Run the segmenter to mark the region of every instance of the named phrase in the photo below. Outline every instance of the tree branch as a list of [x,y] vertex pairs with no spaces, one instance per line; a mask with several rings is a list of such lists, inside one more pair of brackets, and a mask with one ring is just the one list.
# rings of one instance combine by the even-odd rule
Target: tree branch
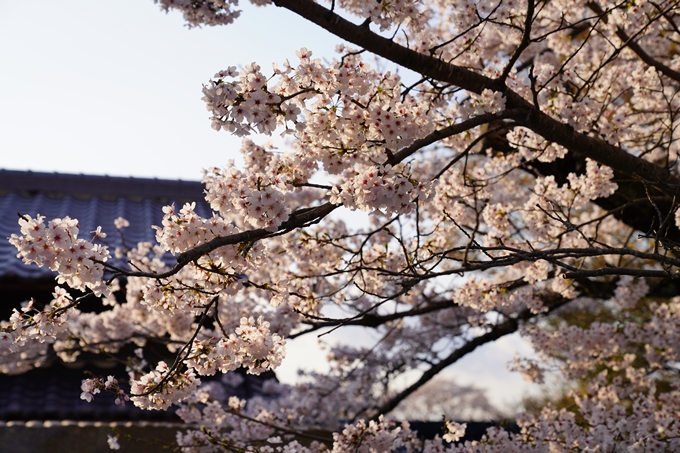
[[628,153],[622,149],[596,138],[576,132],[572,127],[557,120],[540,111],[515,92],[511,90],[500,80],[495,80],[468,69],[453,65],[432,56],[422,54],[402,46],[373,32],[369,28],[354,24],[311,0],[273,0],[276,5],[287,9],[314,23],[341,38],[413,71],[446,83],[450,83],[466,90],[479,94],[485,89],[501,92],[506,96],[506,106],[513,111],[511,118],[545,138],[562,146],[577,154],[593,159],[614,169],[630,175],[636,174],[648,180],[659,181],[664,183],[679,184],[680,180],[665,169]]
[[[464,345],[453,352],[447,357],[436,364],[423,373],[419,380],[410,386],[400,392],[388,401],[376,408],[376,415],[372,418],[376,419],[378,415],[387,413],[396,408],[398,404],[429,381],[441,371],[475,350],[478,347],[496,340],[506,335],[516,332],[520,326],[520,322],[528,320],[537,316],[528,309],[525,309],[515,318],[510,319],[494,327],[488,332],[469,341]],[[548,305],[548,312],[552,311],[564,305],[571,300],[560,297]]]
[[436,142],[469,130],[484,124],[502,119],[511,117],[511,115],[521,115],[521,110],[507,110],[497,114],[487,113],[451,125],[442,129],[436,130],[425,137],[416,141],[409,146],[392,155],[383,165],[394,165],[402,161],[419,150]]
[[[616,36],[622,41],[624,45],[631,49],[643,62],[657,70],[671,79],[680,82],[680,72],[676,71],[660,62],[651,56],[620,27],[617,27]],[[599,15],[604,15],[605,13],[600,6],[600,5],[595,2],[588,2],[587,5],[593,12]],[[661,11],[660,17],[664,15],[666,11]]]

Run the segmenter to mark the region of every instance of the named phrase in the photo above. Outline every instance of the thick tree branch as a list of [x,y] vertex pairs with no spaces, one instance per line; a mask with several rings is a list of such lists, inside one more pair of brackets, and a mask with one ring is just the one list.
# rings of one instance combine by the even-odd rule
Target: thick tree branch
[[[617,27],[616,35],[622,42],[626,46],[632,50],[643,62],[657,70],[671,79],[680,82],[680,72],[677,71],[665,65],[651,56],[631,37],[620,27]],[[605,14],[600,5],[595,2],[590,2],[586,4],[593,12],[601,16]],[[663,17],[664,12],[659,15]]]
[[317,207],[298,210],[292,213],[287,221],[282,224],[276,232],[265,229],[255,229],[227,236],[220,236],[193,248],[177,256],[177,264],[171,269],[163,273],[159,273],[135,271],[129,271],[112,266],[103,262],[99,262],[116,275],[123,275],[131,277],[144,277],[160,279],[174,275],[186,265],[211,252],[223,246],[250,242],[284,233],[319,221],[339,206],[328,202]]
[[526,17],[522,37],[520,43],[511,56],[499,78],[500,81],[505,81],[509,75],[512,69],[524,50],[528,47],[531,42],[531,32],[535,7],[534,0],[528,0],[527,5]]
[[423,138],[415,141],[414,143],[394,154],[383,164],[386,165],[394,165],[402,161],[416,152],[421,149],[443,139],[453,136],[487,123],[501,119],[511,117],[511,115],[520,115],[522,110],[507,110],[498,114],[486,113],[435,131]]
[[[384,315],[376,315],[369,313],[365,314],[359,318],[343,319],[323,319],[319,321],[313,322],[311,327],[303,331],[288,336],[288,338],[295,338],[318,330],[325,327],[334,327],[340,325],[352,325],[368,327],[378,327],[389,322],[409,317],[422,315],[447,308],[455,306],[451,301],[440,301],[431,303],[404,311],[396,312]],[[299,314],[305,316],[304,312]]]
[[[381,414],[385,414],[396,408],[398,404],[433,378],[441,371],[475,350],[478,347],[496,340],[506,335],[516,332],[519,328],[522,321],[526,321],[537,316],[528,309],[525,309],[514,318],[508,320],[494,327],[488,332],[469,341],[423,373],[419,380],[410,386],[400,392],[382,405],[375,409],[375,418]],[[560,297],[548,304],[548,310],[552,311],[571,301]]]
[[[580,249],[576,248],[569,248],[525,251],[509,247],[498,246],[494,247],[483,247],[476,244],[469,247],[461,247],[444,252],[445,254],[466,249],[490,253],[500,251],[511,252],[506,256],[500,257],[487,261],[476,261],[468,260],[463,266],[438,272],[430,272],[426,274],[409,274],[402,272],[397,275],[416,280],[426,280],[448,275],[461,274],[477,271],[483,271],[500,267],[507,267],[522,262],[534,262],[540,260],[545,260],[570,271],[580,271],[561,261],[565,259],[610,256],[633,257],[658,263],[666,267],[673,266],[680,268],[680,259],[675,258],[657,253],[647,253],[628,248],[604,248],[592,247]],[[666,278],[673,277],[671,273],[663,271]],[[608,275],[617,274],[613,272]]]
[[673,184],[679,184],[680,180],[665,169],[630,154],[622,149],[596,138],[576,132],[572,127],[557,120],[540,111],[519,95],[510,89],[500,80],[495,80],[465,68],[454,65],[428,55],[422,54],[402,46],[373,32],[369,28],[354,24],[310,0],[273,0],[276,5],[290,10],[345,40],[387,59],[399,65],[440,81],[452,84],[469,91],[479,94],[485,89],[502,92],[506,98],[506,106],[514,112],[511,117],[520,124],[525,126],[547,139],[565,147],[574,153],[593,159],[614,169],[630,175],[637,175],[647,180]]

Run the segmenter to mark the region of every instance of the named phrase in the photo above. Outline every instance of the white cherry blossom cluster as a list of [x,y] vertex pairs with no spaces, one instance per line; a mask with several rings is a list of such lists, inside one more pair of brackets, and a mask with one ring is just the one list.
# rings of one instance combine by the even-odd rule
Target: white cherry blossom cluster
[[[128,301],[135,302],[136,308],[147,309],[157,314],[163,323],[170,322],[178,327],[185,324],[187,315],[193,314],[200,315],[216,294],[234,295],[243,289],[247,279],[244,273],[249,271],[259,262],[263,249],[261,245],[255,244],[251,247],[224,247],[206,257],[202,257],[193,265],[182,268],[173,277],[165,279],[128,278],[126,286]],[[137,269],[161,273],[169,271],[168,264],[161,259],[165,251],[159,246],[151,247],[150,243],[141,243],[126,253],[127,261]],[[220,229],[215,226],[225,223],[214,216],[207,227],[201,227],[202,234],[209,228],[212,233]],[[115,313],[121,308],[114,300],[107,303],[112,306]],[[181,223],[178,217],[169,222],[175,228]],[[119,329],[124,332],[131,332],[123,322]],[[184,224],[184,231],[189,232],[191,228]],[[135,317],[125,316],[125,320],[129,321]],[[186,237],[181,230],[176,235]],[[113,319],[120,319],[120,311]],[[197,217],[190,221],[197,224]],[[125,310],[130,311],[132,307],[128,306]],[[175,211],[170,206],[169,211]]]
[[260,67],[253,62],[240,73],[239,81],[228,82],[224,80],[228,77],[233,79],[236,75],[236,68],[232,67],[217,73],[213,79],[203,88],[204,100],[208,109],[211,113],[212,127],[216,130],[223,129],[239,136],[249,135],[253,131],[263,134],[271,135],[278,125],[284,125],[289,121],[295,123],[301,111],[298,105],[293,101],[284,102],[281,97],[267,88],[268,79],[260,71]]
[[[568,396],[574,400],[575,410],[556,410],[549,406],[537,415],[521,415],[517,421],[523,431],[517,436],[491,429],[481,442],[457,446],[455,452],[526,451],[541,448],[547,451],[565,451],[576,448],[594,451],[604,448],[614,451],[644,452],[649,451],[672,452],[679,447],[680,423],[675,415],[680,405],[680,393],[676,381],[664,369],[678,358],[677,350],[664,341],[677,342],[675,333],[669,335],[678,324],[678,301],[671,301],[666,304],[650,304],[652,315],[647,321],[629,321],[625,318],[611,325],[593,321],[587,329],[567,325],[559,326],[556,332],[548,334],[534,327],[530,334],[536,348],[552,357],[561,357],[564,361],[564,370],[568,376],[588,376],[588,386],[584,393],[574,391]],[[646,285],[625,277],[620,280],[612,303],[629,308],[646,294]],[[533,380],[542,381],[545,371],[537,360],[514,359],[512,366]],[[659,391],[657,383],[671,377],[670,388]],[[640,354],[640,345],[644,345],[644,352]],[[577,423],[577,416],[586,422]]]
[[[641,377],[658,370],[664,370],[667,364],[678,360],[678,353],[674,345],[678,340],[678,334],[673,330],[679,323],[680,305],[674,301],[666,304],[650,304],[651,316],[648,321],[623,321],[617,324],[593,322],[586,328],[573,325],[564,325],[554,332],[548,333],[532,328],[527,332],[537,350],[546,356],[560,356],[564,362],[564,370],[568,376],[579,378],[585,377],[600,364],[606,363],[613,371],[625,370],[636,385],[650,385],[654,381],[639,380],[635,375],[636,369],[641,372]],[[645,368],[632,368],[632,361],[644,359]],[[644,345],[642,353],[639,349],[639,345]]]
[[567,153],[567,149],[561,146],[547,140],[528,129],[523,127],[515,127],[507,134],[508,144],[513,147],[516,147],[522,156],[528,161],[536,159],[540,162],[544,162],[548,163],[564,157]]
[[447,442],[456,442],[460,440],[464,436],[467,427],[467,423],[457,423],[446,419],[444,428],[446,433],[443,435],[443,439]]
[[[258,374],[268,370],[278,368],[285,355],[285,341],[279,335],[270,333],[270,323],[264,320],[260,316],[256,321],[253,317],[247,318],[243,317],[240,321],[240,325],[235,331],[237,337],[239,338],[243,345],[240,349],[238,357],[242,366],[248,369],[251,374]],[[231,335],[229,340],[232,341]]]
[[[189,26],[196,27],[203,25],[210,25],[214,26],[230,24],[240,16],[240,11],[234,9],[238,4],[238,0],[203,0],[199,1],[191,0],[154,0],[154,2],[160,4],[161,9],[168,12],[172,9],[177,9],[182,11],[184,18]],[[262,0],[258,1],[262,4]]]
[[358,0],[341,0],[339,3],[343,8],[359,17],[369,19],[380,26],[380,30],[386,30],[397,24],[413,21],[417,23],[423,20],[418,7],[420,2],[412,0],[399,0],[391,1],[384,5],[379,3],[375,4]]
[[527,359],[525,358],[516,357],[507,364],[510,371],[517,371],[529,382],[541,384],[545,382],[545,371],[536,360]]
[[[295,184],[301,184],[309,181],[319,169],[318,161],[314,157],[301,152],[289,152],[283,153],[277,152],[269,143],[262,146],[256,144],[246,138],[242,142],[241,152],[245,162],[245,173],[256,174],[260,177],[259,187],[275,187],[279,190],[288,190],[288,197],[298,195],[303,198],[302,190],[296,189]],[[224,175],[230,172],[232,164],[228,170],[218,171],[214,169],[209,169]],[[257,180],[254,187],[257,187]]]
[[224,236],[238,232],[234,226],[220,217],[214,216],[210,219],[201,218],[195,211],[195,202],[185,204],[178,213],[173,206],[167,206],[163,208],[164,215],[161,226],[154,226],[156,233],[156,239],[162,247],[174,254],[183,252],[201,243],[219,236]]
[[[398,149],[410,145],[415,139],[424,135],[431,128],[427,126],[426,113],[410,98],[407,102],[392,101],[386,105],[379,104],[369,108],[365,114],[367,120],[363,125],[367,130],[363,131],[368,139],[383,140],[388,149]],[[395,75],[392,83],[400,81]],[[355,109],[348,106],[350,111]]]
[[598,165],[594,160],[586,159],[586,174],[577,176],[573,173],[568,175],[568,183],[561,186],[557,185],[553,176],[542,178],[537,178],[532,195],[525,201],[522,213],[527,228],[536,239],[542,241],[549,241],[551,236],[556,235],[569,228],[571,221],[559,207],[568,206],[570,210],[583,209],[592,201],[598,198],[606,198],[617,190],[618,186],[613,180],[613,172],[609,167]]
[[[483,169],[475,167],[471,172],[465,174],[457,168],[449,170],[434,183],[435,187],[432,205],[434,215],[439,216],[448,214],[462,224],[474,223],[477,214],[474,208],[478,203],[474,198],[485,199],[492,199],[492,194],[486,189],[485,184],[477,183],[477,177],[481,180],[485,179],[486,175]],[[491,207],[488,215],[498,219],[491,222],[497,226],[503,226],[507,225],[503,219],[507,219],[505,214],[495,213]]]
[[255,228],[277,229],[289,216],[291,210],[286,203],[284,194],[279,185],[285,181],[285,177],[279,177],[278,181],[256,173],[247,175],[233,167],[222,171],[214,167],[204,174],[203,181],[206,186],[206,199],[214,210],[218,211],[226,218],[239,218]]
[[484,89],[480,95],[472,94],[470,100],[462,105],[460,109],[461,114],[468,117],[480,115],[484,113],[498,113],[505,110],[506,102],[504,95],[500,92],[495,92],[489,89]]
[[[420,2],[412,0],[398,0],[389,2],[384,5],[374,5],[370,2],[364,2],[357,0],[341,0],[340,5],[346,10],[360,17],[371,20],[375,23],[380,25],[380,30],[386,30],[397,24],[406,23],[416,30],[422,28],[429,16],[420,11]],[[155,3],[159,3],[162,10],[167,12],[171,9],[181,10],[188,25],[194,27],[204,25],[214,26],[231,24],[240,15],[240,11],[233,8],[239,5],[237,0],[154,0]],[[249,0],[252,4],[260,6],[269,4],[272,0]]]
[[182,373],[170,373],[170,369],[165,362],[161,361],[157,365],[156,369],[138,378],[131,379],[130,383],[131,389],[131,399],[136,406],[148,410],[165,410],[171,405],[190,397],[197,388],[200,383],[200,379],[196,378],[192,369]]
[[509,218],[513,210],[513,206],[508,203],[495,203],[493,204],[488,204],[484,209],[482,214],[486,224],[496,232],[500,234],[505,234],[510,228]]
[[380,211],[388,215],[396,215],[410,212],[414,207],[413,202],[418,195],[426,192],[425,186],[409,179],[390,166],[375,168],[369,168],[346,180],[342,185],[334,186],[330,193],[330,202],[337,204],[342,204],[347,208],[351,210],[359,209],[365,211]]
[[[540,296],[542,289],[535,287],[525,287],[509,290],[502,285],[502,278],[519,277],[527,281],[535,279],[534,283],[542,281],[547,279],[550,266],[547,262],[540,260],[535,263],[514,267],[495,281],[483,278],[470,278],[452,290],[452,299],[455,304],[473,309],[476,314],[484,313],[494,310],[505,309],[509,307],[518,308],[528,307],[532,313],[540,313],[546,310]],[[470,314],[468,320],[474,324],[484,323],[482,319]]]
[[[574,347],[584,348],[582,355],[605,369],[590,378],[586,394],[571,393],[575,406],[573,410],[556,410],[549,406],[536,415],[523,414],[517,419],[522,431],[518,436],[492,430],[478,443],[465,444],[454,450],[460,452],[499,451],[525,451],[528,444],[539,451],[550,451],[589,447],[591,452],[606,448],[612,451],[629,451],[640,452],[653,451],[666,452],[675,451],[680,445],[678,438],[680,424],[675,415],[678,409],[679,393],[676,380],[668,390],[659,392],[656,384],[660,374],[653,378],[650,367],[641,367],[636,354],[612,350],[613,354],[608,357],[601,356],[602,347],[599,343],[605,337],[572,343],[579,335],[574,335],[562,344],[560,354]],[[535,377],[542,375],[535,363],[517,363],[521,367]],[[633,338],[631,342],[618,342],[619,347],[634,348],[638,340]],[[591,365],[587,370],[577,366],[579,372],[593,373],[597,368]],[[567,362],[570,370],[574,369],[574,363],[570,358]],[[577,423],[576,417],[581,418],[586,423]],[[655,368],[664,365],[654,364]]]
[[77,310],[73,309],[73,301],[65,289],[56,286],[53,295],[53,300],[41,310],[34,306],[34,301],[30,300],[22,306],[21,311],[14,309],[9,323],[5,328],[9,332],[14,332],[14,344],[12,348],[15,352],[27,342],[36,341],[42,343],[55,341],[70,318],[77,314]]
[[311,59],[312,52],[303,47],[296,53],[300,60],[298,67],[286,62],[281,70],[277,65],[271,78],[267,78],[254,63],[240,73],[238,81],[228,82],[224,79],[236,77],[236,69],[232,67],[218,73],[208,86],[204,87],[204,100],[212,114],[213,128],[226,130],[238,135],[247,135],[254,130],[269,135],[279,126],[285,127],[285,133],[295,133],[299,143],[308,143],[298,153],[298,158],[321,160],[325,170],[331,173],[338,173],[351,167],[353,161],[369,163],[371,154],[385,153],[379,144],[391,149],[406,146],[432,130],[431,115],[418,104],[412,96],[401,97],[401,78],[394,73],[381,74],[373,70],[356,55],[349,56],[340,62],[325,64],[319,59]]
[[117,379],[110,375],[107,379],[97,378],[86,379],[82,381],[81,389],[82,391],[80,398],[88,402],[91,402],[96,394],[100,393],[102,390],[112,394],[116,397],[114,401],[116,405],[125,405],[125,401],[129,401],[129,396],[119,386]]
[[406,422],[399,425],[395,420],[381,416],[377,421],[371,421],[367,423],[363,420],[358,420],[354,425],[346,425],[341,433],[334,433],[333,437],[334,443],[333,453],[363,452],[368,453],[386,451],[394,451],[413,442],[413,439],[409,437],[414,435]]
[[534,451],[599,451],[654,452],[675,452],[680,446],[678,438],[678,423],[673,411],[678,408],[677,393],[670,398],[666,394],[658,399],[648,392],[637,394],[631,400],[633,411],[626,410],[627,402],[621,401],[620,388],[602,385],[592,387],[596,396],[576,398],[575,405],[581,422],[577,421],[575,412],[555,409],[549,406],[543,409],[539,415],[524,415],[517,420],[522,433],[516,435],[510,434],[500,428],[490,429],[480,442],[467,442],[452,449],[455,453],[469,453],[511,451],[525,452]]
[[457,304],[475,309],[485,313],[508,302],[499,297],[498,290],[488,280],[480,279],[478,280],[473,278],[468,280],[459,288],[455,292],[454,300]]
[[[26,216],[20,217],[21,235],[12,234],[8,241],[19,250],[17,256],[27,264],[35,263],[40,267],[44,266],[58,273],[58,282],[65,284],[72,288],[84,291],[88,289],[99,296],[108,294],[110,290],[103,281],[104,267],[102,263],[107,261],[110,256],[106,246],[99,245],[78,237],[79,231],[78,221],[69,217],[54,219],[45,224],[45,217],[39,215],[34,218]],[[99,228],[94,237],[106,237]]]
[[[221,451],[218,445],[224,441],[229,442],[232,447],[244,448],[254,441],[270,438],[276,433],[272,426],[286,423],[286,417],[290,421],[296,417],[291,413],[260,406],[255,400],[247,401],[225,393],[224,388],[220,386],[219,381],[211,381],[200,386],[189,398],[179,405],[177,413],[187,425],[194,427],[201,426],[201,430],[191,429],[183,433],[178,431],[178,444],[187,452]],[[237,386],[243,383],[245,379],[239,374],[229,373],[222,376],[221,381],[230,386]],[[271,386],[278,387],[272,380],[266,380],[263,389]],[[274,389],[274,395],[278,390]]]
[[523,271],[524,275],[523,279],[531,284],[535,284],[548,279],[550,271],[554,268],[547,260],[540,259],[535,261],[532,263],[522,263],[521,267]]
[[[4,320],[0,322],[0,372],[7,374],[17,374],[25,372],[45,362],[50,345],[55,341],[55,337],[60,336],[55,330],[55,324],[61,323],[57,318],[53,321],[42,315],[36,316],[36,320],[40,324],[33,323],[31,315],[14,310],[9,322]],[[20,359],[16,360],[19,354]]]
[[571,373],[576,374],[581,374],[589,372],[595,364],[603,358],[607,358],[620,353],[620,344],[625,340],[621,331],[611,324],[607,323],[592,323],[588,329],[584,329],[577,326],[567,326],[552,334],[536,334],[534,344],[539,345],[540,349],[547,354],[558,351],[563,354]]
[[244,317],[240,321],[240,326],[228,337],[217,339],[213,337],[202,340],[197,339],[193,341],[189,356],[184,363],[201,375],[213,375],[218,370],[222,373],[234,370],[242,366],[248,369],[250,374],[259,374],[265,371],[277,368],[285,356],[285,342],[279,335],[270,333],[270,324],[261,317],[257,319]]
[[577,176],[571,173],[568,177],[571,190],[577,192],[577,196],[574,201],[575,207],[582,207],[586,202],[600,198],[605,198],[610,196],[618,189],[618,185],[612,181],[614,174],[612,169],[604,165],[600,165],[594,160],[586,158],[586,174]]
[[147,280],[142,289],[142,296],[140,303],[152,311],[170,316],[186,311],[194,313],[201,310],[204,305],[209,301],[210,294],[201,294],[186,285],[194,279],[185,274],[194,274],[190,271],[186,271],[179,274],[179,279],[166,283],[161,281]]
[[466,424],[460,424],[447,420],[443,439],[438,435],[432,440],[422,440],[410,427],[408,422],[396,422],[394,418],[380,417],[374,421],[357,420],[354,424],[346,424],[341,432],[334,433],[334,440],[332,448],[314,440],[306,446],[301,446],[297,440],[290,440],[290,436],[279,436],[274,433],[285,431],[287,428],[277,430],[276,427],[284,427],[297,418],[294,410],[281,409],[276,411],[261,408],[253,410],[245,406],[245,401],[231,396],[226,403],[213,399],[206,386],[197,392],[197,399],[189,401],[181,406],[177,412],[187,424],[204,426],[202,430],[191,429],[183,433],[178,433],[178,444],[189,453],[224,451],[221,448],[232,449],[244,448],[256,442],[265,447],[250,447],[253,451],[285,453],[289,452],[316,453],[331,451],[339,453],[362,452],[367,453],[398,450],[421,451],[432,453],[450,451],[451,446],[446,446],[444,442],[456,442],[465,434]]
[[631,276],[624,276],[619,279],[612,301],[624,310],[632,308],[643,298],[646,296],[650,288],[644,279],[635,279]]

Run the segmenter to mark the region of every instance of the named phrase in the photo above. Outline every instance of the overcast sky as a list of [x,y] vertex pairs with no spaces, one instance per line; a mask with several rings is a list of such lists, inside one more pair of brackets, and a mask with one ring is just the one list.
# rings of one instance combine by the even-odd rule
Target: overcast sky
[[[273,7],[255,8],[242,1],[244,13],[233,25],[214,28],[187,29],[179,13],[163,14],[152,0],[0,0],[0,113],[0,168],[6,169],[198,180],[204,167],[225,165],[228,159],[237,158],[241,141],[225,132],[212,131],[201,95],[201,86],[218,71],[232,65],[241,67],[256,60],[267,73],[273,62],[296,61],[295,50],[306,46],[317,56],[330,59],[339,40],[285,10]],[[511,404],[527,388],[518,374],[505,372],[505,364],[517,350],[525,354],[531,350],[515,336],[481,348],[452,367],[450,372],[462,383],[474,383],[489,389],[492,401]],[[323,352],[315,347],[316,337],[296,341],[278,374],[285,380],[293,380],[297,366],[318,367],[325,361]],[[264,142],[267,137],[254,137],[255,141]]]

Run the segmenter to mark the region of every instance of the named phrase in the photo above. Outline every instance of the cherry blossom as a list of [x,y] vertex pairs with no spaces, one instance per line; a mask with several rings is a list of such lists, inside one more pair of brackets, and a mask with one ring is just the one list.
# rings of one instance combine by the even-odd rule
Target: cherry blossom
[[[436,0],[362,1],[258,0],[250,3],[285,8],[343,39],[336,57],[318,58],[311,45],[275,62],[232,62],[207,79],[201,90],[212,128],[242,137],[242,167],[230,161],[204,171],[205,198],[213,213],[199,217],[195,203],[165,207],[154,243],[139,243],[112,256],[102,241],[110,224],[97,228],[89,239],[81,238],[77,219],[48,219],[38,213],[21,213],[17,232],[9,239],[25,264],[50,268],[59,284],[50,303],[27,302],[0,323],[0,371],[16,374],[42,364],[50,354],[71,362],[84,352],[120,355],[132,344],[137,352],[127,359],[130,389],[119,376],[95,377],[83,380],[81,399],[108,398],[150,410],[167,410],[172,404],[188,427],[177,434],[182,451],[322,452],[677,451],[680,447],[678,357],[680,301],[675,282],[680,274],[680,225],[677,128],[680,86],[677,1],[610,2],[507,0]],[[532,343],[536,356],[515,358],[508,366],[538,384],[556,373],[574,387],[537,411],[515,414],[520,433],[492,427],[481,440],[464,442],[466,423],[445,418],[441,435],[427,441],[389,414],[445,369],[481,346],[516,332]],[[276,370],[285,359],[288,340],[315,334],[328,337],[326,372],[301,371],[298,384],[263,383],[266,395],[245,400],[226,394],[222,383],[237,382],[239,367],[254,375]],[[162,10],[179,10],[190,27],[226,25],[239,17],[235,0],[158,1]],[[335,337],[353,328],[372,332],[370,345],[345,343]],[[309,428],[331,429],[334,439],[310,439],[304,447],[294,437]],[[150,341],[163,346],[165,356],[148,363],[142,351]],[[88,313],[81,301],[101,297],[106,310]],[[277,135],[286,140],[277,147],[260,139]],[[119,217],[112,225],[120,232],[130,223]]]

